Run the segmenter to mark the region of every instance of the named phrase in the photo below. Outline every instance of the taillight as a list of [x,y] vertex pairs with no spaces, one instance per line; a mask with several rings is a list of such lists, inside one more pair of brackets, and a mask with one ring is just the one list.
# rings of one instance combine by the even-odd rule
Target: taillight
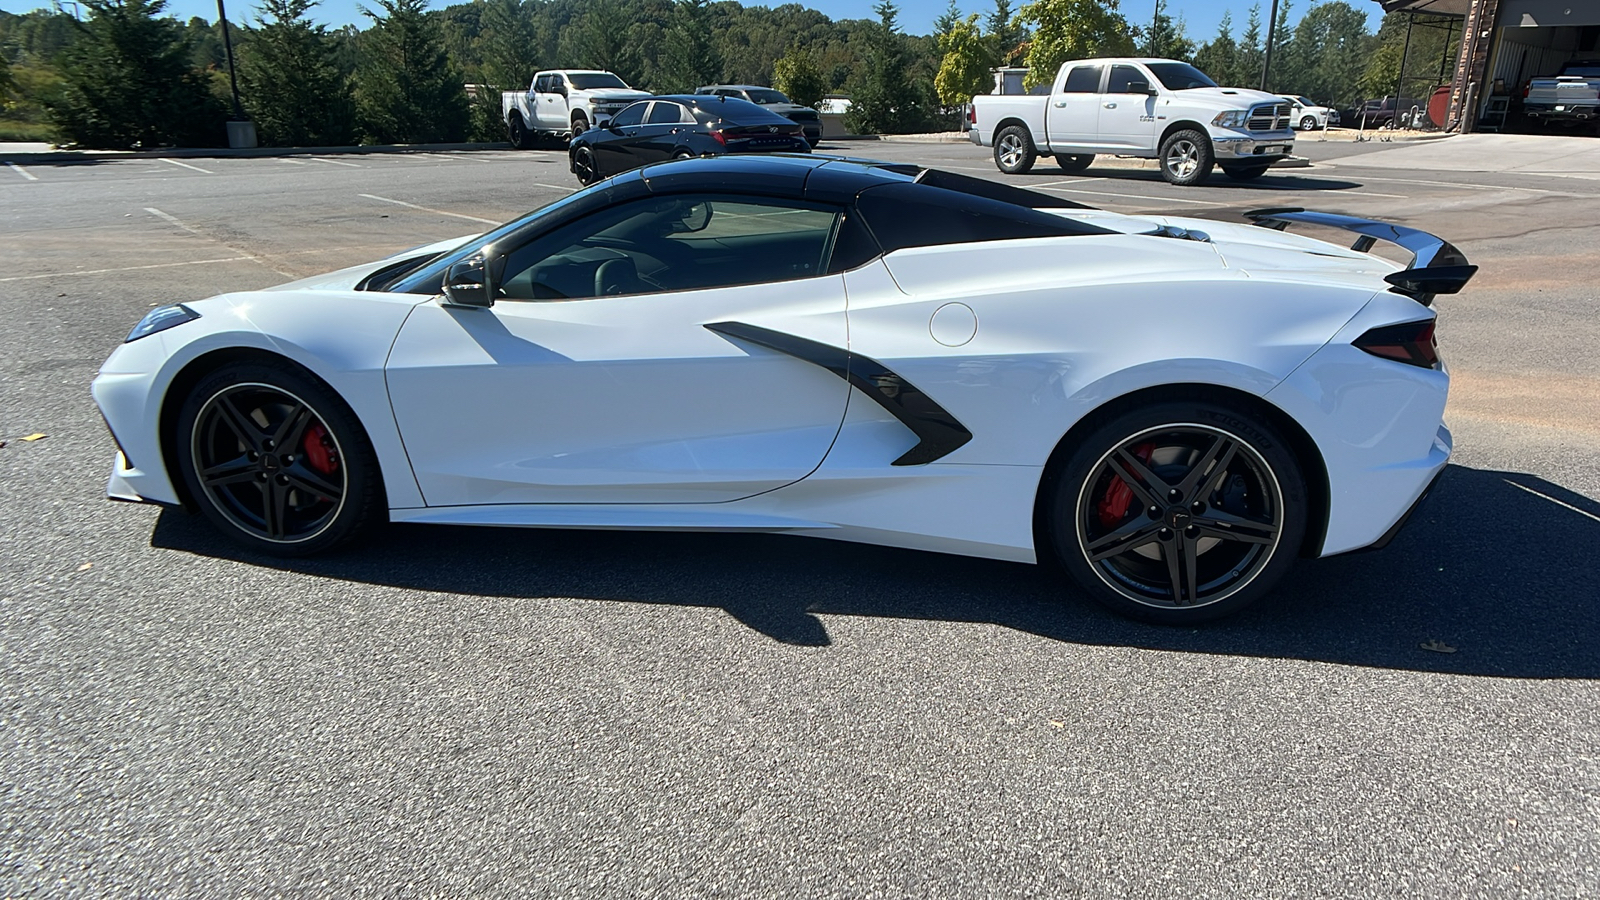
[[720,130],[712,130],[710,133],[713,138],[720,144],[726,146],[727,142],[727,139],[724,133]]
[[970,103],[969,102],[967,120],[970,126],[976,126],[977,122],[975,103]]
[[1391,325],[1371,329],[1353,342],[1354,346],[1372,355],[1425,368],[1435,369],[1439,367],[1439,359],[1435,337],[1435,319]]

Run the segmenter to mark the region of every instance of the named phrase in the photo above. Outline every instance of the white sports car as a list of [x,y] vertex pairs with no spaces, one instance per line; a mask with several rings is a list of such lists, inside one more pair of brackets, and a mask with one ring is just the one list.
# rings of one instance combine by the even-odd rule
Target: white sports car
[[[1441,422],[1449,379],[1436,353],[1431,295],[1458,291],[1475,270],[1445,241],[1404,227],[1297,210],[1260,210],[1251,225],[1112,214],[1003,184],[909,166],[809,157],[722,158],[661,163],[611,178],[489,232],[291,284],[153,309],[105,363],[92,390],[119,447],[107,492],[114,498],[195,508],[249,548],[282,556],[327,550],[381,521],[539,527],[783,532],[1017,561],[1056,560],[1095,598],[1122,613],[1173,624],[1234,612],[1263,595],[1295,560],[1384,545],[1444,467],[1452,444]],[[1360,235],[1351,249],[1283,232],[1291,222],[1335,227]],[[1409,268],[1364,252],[1380,238],[1414,254]]]

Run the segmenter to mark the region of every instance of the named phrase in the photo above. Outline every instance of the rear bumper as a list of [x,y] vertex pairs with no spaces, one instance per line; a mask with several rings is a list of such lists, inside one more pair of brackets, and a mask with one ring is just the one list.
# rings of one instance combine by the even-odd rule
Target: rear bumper
[[1531,118],[1572,119],[1585,119],[1594,118],[1600,115],[1600,107],[1592,102],[1579,104],[1560,104],[1534,107],[1524,106],[1524,114]]
[[1424,506],[1439,478],[1443,473],[1445,467],[1441,466],[1423,489],[1421,493],[1408,509],[1404,513],[1377,541],[1370,545],[1351,552],[1365,552],[1381,550],[1388,546],[1399,533]]
[[976,127],[968,129],[968,138],[971,143],[980,146],[986,146],[981,133]]

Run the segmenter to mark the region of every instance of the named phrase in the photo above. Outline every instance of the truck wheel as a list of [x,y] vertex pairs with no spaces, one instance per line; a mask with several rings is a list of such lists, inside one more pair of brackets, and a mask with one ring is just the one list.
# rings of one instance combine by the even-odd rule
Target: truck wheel
[[1056,154],[1054,158],[1059,167],[1064,171],[1071,173],[1080,172],[1086,170],[1095,158],[1093,154]]
[[573,131],[571,136],[576,137],[589,129],[590,126],[587,117],[581,113],[573,115],[572,124]]
[[1201,184],[1210,176],[1214,161],[1210,140],[1204,133],[1193,129],[1183,129],[1170,134],[1161,144],[1159,160],[1162,177],[1172,185],[1189,186]]
[[1268,171],[1271,165],[1249,165],[1247,166],[1222,166],[1224,173],[1231,179],[1239,181],[1249,181],[1260,177]]
[[1023,174],[1030,171],[1037,157],[1037,151],[1027,129],[1021,126],[1013,125],[1002,129],[997,136],[994,145],[994,159],[998,169],[1007,174]]
[[513,111],[509,119],[508,126],[509,140],[513,147],[520,150],[531,149],[533,144],[532,138],[525,125],[520,114]]

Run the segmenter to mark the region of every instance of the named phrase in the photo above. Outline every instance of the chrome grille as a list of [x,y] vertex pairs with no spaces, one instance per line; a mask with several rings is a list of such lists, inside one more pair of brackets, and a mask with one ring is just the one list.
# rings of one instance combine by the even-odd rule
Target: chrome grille
[[1265,104],[1251,108],[1246,128],[1251,131],[1262,132],[1280,131],[1288,129],[1292,110],[1290,104]]

